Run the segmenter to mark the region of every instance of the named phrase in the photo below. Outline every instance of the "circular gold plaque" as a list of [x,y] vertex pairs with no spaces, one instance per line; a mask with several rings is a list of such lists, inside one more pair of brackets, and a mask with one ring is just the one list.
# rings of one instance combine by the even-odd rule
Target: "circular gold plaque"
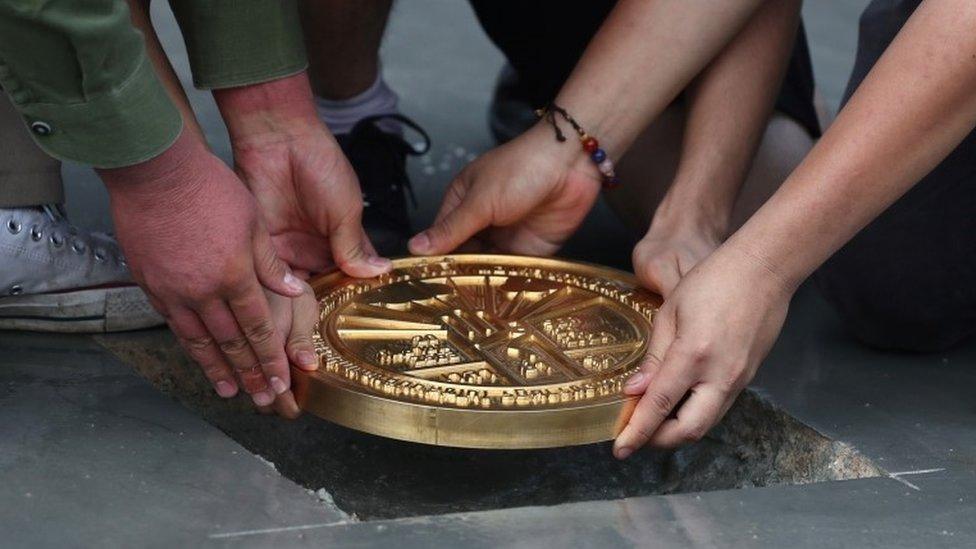
[[392,438],[444,446],[506,449],[566,446],[609,440],[615,436],[619,419],[633,399],[620,394],[623,382],[636,370],[645,350],[658,297],[640,288],[631,274],[603,267],[555,259],[481,254],[397,259],[391,272],[373,279],[354,279],[336,271],[311,282],[320,306],[320,325],[314,337],[321,367],[312,374],[294,369],[296,395],[303,409],[346,427]]

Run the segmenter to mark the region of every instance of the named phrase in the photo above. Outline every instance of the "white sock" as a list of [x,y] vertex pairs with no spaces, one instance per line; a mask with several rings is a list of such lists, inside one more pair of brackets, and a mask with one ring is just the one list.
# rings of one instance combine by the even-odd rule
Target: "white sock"
[[[343,100],[331,100],[319,96],[315,96],[316,109],[320,118],[335,135],[349,133],[358,121],[369,116],[384,114],[394,114],[399,112],[397,108],[398,95],[388,86],[379,74],[376,80],[368,89],[357,95]],[[401,126],[396,120],[381,120],[376,124],[385,132],[397,134],[403,133]]]

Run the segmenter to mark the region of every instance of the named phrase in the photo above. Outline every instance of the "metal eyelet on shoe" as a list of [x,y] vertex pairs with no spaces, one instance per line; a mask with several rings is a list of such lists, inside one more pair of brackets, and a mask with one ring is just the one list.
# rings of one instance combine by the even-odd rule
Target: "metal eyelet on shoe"
[[101,249],[93,251],[93,255],[96,261],[100,262],[104,262],[106,260],[106,256],[104,252]]
[[9,295],[14,296],[15,296],[19,295],[23,293],[23,288],[19,285],[15,285],[11,287],[9,291]]
[[43,232],[35,226],[32,226],[30,233],[32,240],[36,242],[41,240],[43,237]]
[[82,254],[86,251],[86,247],[84,243],[79,241],[74,241],[71,246],[73,251],[74,251],[78,254]]
[[10,233],[15,235],[20,233],[22,226],[20,222],[12,218],[8,219],[7,228]]
[[50,242],[56,247],[59,248],[64,244],[64,238],[59,235],[55,233],[49,237]]

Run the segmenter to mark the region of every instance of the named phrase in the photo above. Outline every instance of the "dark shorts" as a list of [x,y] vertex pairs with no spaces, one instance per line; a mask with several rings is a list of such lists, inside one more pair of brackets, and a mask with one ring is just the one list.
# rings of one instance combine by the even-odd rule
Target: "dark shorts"
[[[941,350],[967,339],[976,332],[976,135],[975,131],[969,135],[946,159],[825,263],[814,277],[818,286],[855,334],[866,343],[883,348],[923,351]],[[845,94],[845,102],[853,93],[921,1],[873,0],[860,19],[858,51],[852,77]]]
[[[521,85],[533,105],[542,106],[551,101],[567,78],[582,54],[586,46],[615,4],[614,0],[470,0],[482,26],[489,37],[503,53],[519,75]],[[814,80],[805,34],[801,26],[786,76],[777,101],[776,109],[797,121],[814,137],[819,137],[820,129],[813,103]]]

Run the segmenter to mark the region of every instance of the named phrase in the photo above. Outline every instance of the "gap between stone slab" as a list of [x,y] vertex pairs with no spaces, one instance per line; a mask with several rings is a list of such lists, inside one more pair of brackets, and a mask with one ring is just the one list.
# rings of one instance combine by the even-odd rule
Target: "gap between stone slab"
[[488,451],[435,447],[386,439],[346,429],[309,415],[292,422],[256,413],[244,397],[226,401],[215,395],[195,364],[188,360],[167,330],[153,330],[126,334],[98,336],[94,339],[156,386],[273,466],[278,472],[315,493],[323,503],[358,520],[384,519],[663,494],[832,481],[882,476],[887,473],[849,445],[825,437],[751,391],[744,392],[722,422],[705,439],[677,452],[644,451],[622,463],[612,458],[609,443],[532,451]]

